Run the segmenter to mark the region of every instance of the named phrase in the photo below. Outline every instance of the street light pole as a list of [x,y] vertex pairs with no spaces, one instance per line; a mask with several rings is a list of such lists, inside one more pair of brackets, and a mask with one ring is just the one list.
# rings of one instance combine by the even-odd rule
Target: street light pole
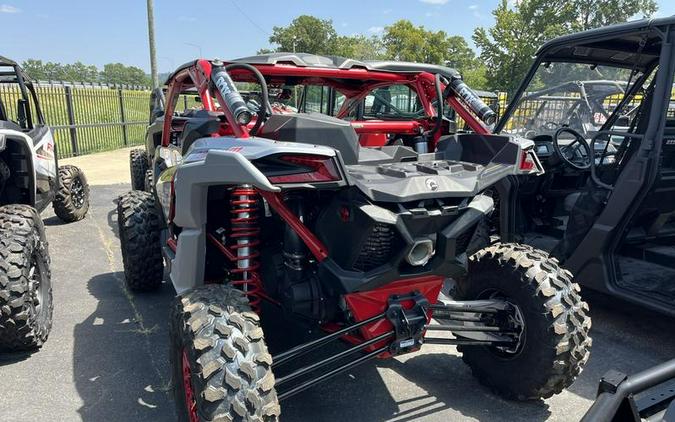
[[197,48],[199,52],[199,57],[200,59],[203,58],[202,49],[201,45],[196,44],[192,43],[185,42],[184,44],[190,46]]
[[147,0],[147,13],[148,27],[149,47],[150,53],[151,75],[153,88],[157,88],[159,85],[159,81],[157,67],[156,49],[155,42],[154,23],[154,19],[153,0]]

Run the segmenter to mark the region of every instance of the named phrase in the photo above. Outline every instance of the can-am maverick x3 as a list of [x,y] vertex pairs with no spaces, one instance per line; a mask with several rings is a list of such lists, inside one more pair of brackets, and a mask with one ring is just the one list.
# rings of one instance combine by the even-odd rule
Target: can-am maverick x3
[[[378,149],[362,148],[350,122],[319,114],[271,114],[266,78],[250,64],[197,60],[180,67],[169,79],[160,145],[154,150],[152,192],[133,191],[119,198],[118,221],[127,287],[137,292],[161,286],[165,264],[177,294],[171,320],[171,355],[176,405],[181,420],[278,420],[279,402],[368,360],[417,351],[424,343],[458,345],[478,379],[505,397],[524,400],[550,396],[569,386],[588,360],[590,320],[571,275],[545,254],[528,246],[510,243],[494,244],[467,257],[466,252],[479,222],[492,211],[492,198],[480,193],[505,176],[540,172],[531,140],[505,135],[469,134],[444,137],[435,153],[421,154],[406,146],[386,146]],[[374,69],[354,60],[336,59],[304,70],[354,80],[385,80],[406,83],[419,76],[392,65]],[[245,74],[259,84],[263,93],[257,116],[246,104],[231,81]],[[451,85],[451,99],[479,112],[482,103],[461,83],[426,74],[427,81]],[[192,86],[198,92],[202,108],[182,117],[174,114],[179,94]],[[271,355],[266,348],[280,349],[273,337],[290,335],[294,326],[313,331],[314,337]],[[448,277],[460,279],[454,300],[439,302],[439,291]],[[324,345],[341,338],[351,346],[327,357]],[[285,327],[276,331],[270,328],[281,311]],[[308,354],[325,353],[307,364]],[[438,331],[453,333],[453,337],[430,335]],[[432,316],[444,322],[431,323]]]

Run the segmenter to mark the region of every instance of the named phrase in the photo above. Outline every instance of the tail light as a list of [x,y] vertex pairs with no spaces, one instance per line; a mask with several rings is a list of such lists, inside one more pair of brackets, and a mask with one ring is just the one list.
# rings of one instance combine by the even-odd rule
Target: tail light
[[340,174],[333,158],[329,157],[313,155],[295,155],[291,156],[282,156],[278,159],[283,163],[297,168],[291,173],[280,175],[267,176],[271,183],[294,183],[329,182],[342,180]]

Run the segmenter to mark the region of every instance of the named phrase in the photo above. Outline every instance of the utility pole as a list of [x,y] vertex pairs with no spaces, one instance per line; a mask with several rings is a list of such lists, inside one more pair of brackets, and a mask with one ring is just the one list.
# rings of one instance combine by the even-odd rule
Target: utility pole
[[155,42],[154,25],[154,21],[153,0],[147,0],[147,13],[148,27],[149,47],[150,53],[151,75],[153,88],[157,88],[159,85],[158,73],[157,68],[157,62]]
[[[299,105],[298,96],[297,85],[294,85],[294,100],[296,111],[299,111]],[[297,38],[294,34],[292,38],[292,43],[293,53],[296,53],[296,44]]]

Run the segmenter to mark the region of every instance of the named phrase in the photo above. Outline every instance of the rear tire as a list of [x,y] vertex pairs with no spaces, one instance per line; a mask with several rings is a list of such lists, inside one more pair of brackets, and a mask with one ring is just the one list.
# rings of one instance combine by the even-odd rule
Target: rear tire
[[463,358],[479,381],[505,398],[517,400],[530,400],[550,397],[568,387],[581,372],[590,354],[591,339],[588,334],[592,323],[587,315],[588,305],[579,297],[580,286],[573,282],[571,273],[558,265],[558,261],[543,252],[524,245],[496,243],[477,252],[469,259],[469,276],[458,281],[455,299],[462,300],[486,299],[493,291],[516,306],[520,312],[525,326],[519,348],[513,353],[508,354],[493,347],[460,347]]
[[150,169],[146,171],[144,183],[144,191],[152,194],[154,190],[153,181],[153,176],[152,169],[151,171]]
[[145,184],[146,171],[148,170],[148,165],[147,154],[145,150],[139,148],[130,150],[130,167],[131,185],[133,190],[144,190]]
[[119,197],[117,206],[118,226],[125,277],[126,286],[133,291],[149,291],[157,289],[162,284],[164,268],[160,242],[161,220],[152,195],[142,191],[132,191]]
[[174,389],[174,397],[179,421],[209,421],[213,420],[234,421],[278,421],[280,408],[274,387],[275,379],[271,369],[272,358],[267,349],[258,316],[251,309],[246,298],[241,291],[227,285],[206,285],[194,289],[176,298],[173,308],[171,330],[171,361]]
[[78,167],[71,165],[59,166],[59,189],[53,201],[53,209],[56,215],[62,220],[67,223],[78,221],[84,218],[89,208],[89,187],[85,175]]
[[9,205],[0,207],[0,351],[32,351],[40,348],[47,339],[52,326],[53,303],[48,248],[43,224],[36,210],[26,205]]

